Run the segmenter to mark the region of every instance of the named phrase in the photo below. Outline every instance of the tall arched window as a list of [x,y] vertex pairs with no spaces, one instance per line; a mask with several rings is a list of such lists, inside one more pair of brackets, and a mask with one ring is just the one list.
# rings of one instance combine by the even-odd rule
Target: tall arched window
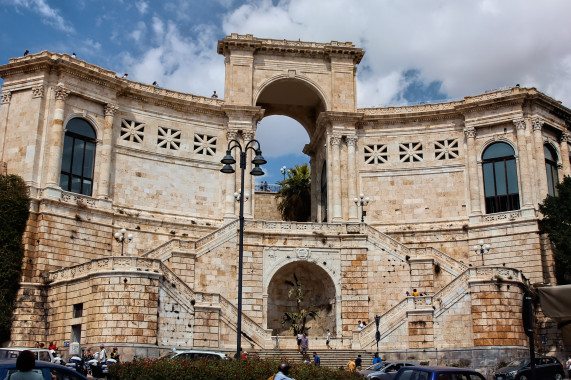
[[548,194],[552,196],[557,196],[557,191],[556,186],[559,182],[557,166],[557,154],[551,145],[545,143],[544,148],[545,162],[547,178],[548,190]]
[[64,141],[60,179],[60,186],[63,190],[90,196],[92,196],[94,164],[95,156],[96,134],[92,126],[84,119],[74,118],[67,123]]
[[508,143],[499,142],[491,145],[485,150],[482,156],[482,161],[486,209],[486,213],[494,213],[520,209],[517,170],[514,150]]

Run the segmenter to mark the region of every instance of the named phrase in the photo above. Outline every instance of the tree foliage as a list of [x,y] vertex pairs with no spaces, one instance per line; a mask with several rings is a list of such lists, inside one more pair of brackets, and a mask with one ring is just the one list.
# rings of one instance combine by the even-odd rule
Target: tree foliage
[[275,197],[279,199],[278,210],[282,216],[283,220],[290,221],[307,222],[311,215],[311,176],[308,164],[295,165],[295,168],[289,169],[287,178],[279,183],[282,187]]
[[22,240],[29,214],[30,199],[27,193],[27,186],[21,177],[14,175],[0,175],[0,292],[0,341],[9,340],[12,321],[12,316],[15,298],[20,285],[22,261],[24,252]]
[[547,234],[552,244],[555,263],[555,273],[558,284],[567,284],[571,283],[571,177],[567,176],[557,186],[557,196],[550,196],[549,194],[539,206],[539,210],[543,215],[543,219],[539,221],[539,233],[543,234]]
[[304,287],[295,274],[293,274],[294,282],[287,280],[284,283],[290,287],[288,294],[289,299],[295,298],[296,304],[296,310],[293,312],[285,312],[282,318],[282,325],[289,325],[289,330],[293,332],[294,335],[307,332],[308,328],[305,326],[309,318],[316,319],[319,315],[317,310],[311,307],[307,308],[302,307],[304,296]]

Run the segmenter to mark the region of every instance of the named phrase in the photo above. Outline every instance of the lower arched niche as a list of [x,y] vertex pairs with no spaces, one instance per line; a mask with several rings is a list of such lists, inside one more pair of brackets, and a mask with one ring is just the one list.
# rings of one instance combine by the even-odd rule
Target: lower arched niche
[[301,308],[310,308],[318,310],[320,316],[314,320],[309,318],[306,324],[309,336],[325,336],[327,329],[334,333],[336,325],[335,286],[327,272],[314,263],[303,261],[297,261],[284,266],[275,273],[268,287],[267,327],[272,330],[272,335],[293,335],[288,326],[282,324],[282,319],[285,312],[293,312],[297,311],[295,295],[288,299],[288,293],[291,288],[285,281],[295,282],[294,274],[303,287],[303,300],[301,304]]

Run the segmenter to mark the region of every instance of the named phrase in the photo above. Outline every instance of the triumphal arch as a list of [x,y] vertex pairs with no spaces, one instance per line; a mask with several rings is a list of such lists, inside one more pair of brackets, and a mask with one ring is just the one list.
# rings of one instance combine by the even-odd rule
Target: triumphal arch
[[[10,345],[30,345],[37,341],[76,342],[85,347],[101,344],[119,346],[125,357],[154,355],[173,346],[231,350],[236,343],[238,250],[238,205],[233,194],[240,188],[240,175],[222,174],[220,161],[231,139],[247,142],[255,138],[258,121],[270,115],[286,115],[298,121],[310,136],[303,152],[310,157],[312,188],[311,223],[283,222],[276,210],[275,194],[255,191],[253,176],[247,176],[243,187],[251,195],[245,206],[242,336],[248,350],[273,349],[277,335],[282,347],[295,347],[295,341],[281,321],[284,313],[296,308],[286,283],[296,279],[305,287],[303,305],[318,310],[319,317],[308,324],[313,349],[324,348],[326,329],[334,334],[333,347],[375,351],[375,316],[379,316],[380,347],[386,355],[442,363],[451,358],[470,358],[474,366],[485,366],[489,358],[505,360],[528,350],[520,316],[523,289],[537,284],[555,284],[552,255],[548,242],[537,234],[538,205],[571,170],[568,139],[571,110],[534,88],[510,87],[449,102],[395,107],[357,108],[356,70],[365,52],[348,41],[323,43],[265,39],[233,34],[217,42],[226,70],[224,99],[179,92],[129,80],[70,55],[44,51],[11,60],[0,67],[2,85],[0,115],[1,160],[7,173],[21,175],[30,187],[31,214],[24,240],[23,274]],[[555,324],[538,314],[538,332],[548,337],[543,351],[560,352],[564,349]],[[352,199],[362,192],[370,198],[365,223]],[[473,246],[487,243],[492,248],[475,252]]]

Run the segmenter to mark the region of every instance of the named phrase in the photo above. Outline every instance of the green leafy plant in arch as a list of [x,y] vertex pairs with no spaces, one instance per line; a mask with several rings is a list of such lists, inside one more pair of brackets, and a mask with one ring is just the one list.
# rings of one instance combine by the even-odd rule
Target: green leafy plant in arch
[[295,168],[289,169],[287,178],[279,183],[282,187],[275,197],[279,199],[278,208],[283,220],[288,221],[307,222],[311,215],[311,173],[307,163],[302,165],[295,165]]
[[315,319],[319,317],[319,313],[318,310],[312,307],[306,308],[302,307],[302,303],[304,298],[304,287],[295,274],[293,274],[294,282],[287,280],[285,282],[290,288],[288,292],[288,299],[294,298],[296,302],[296,310],[293,312],[285,312],[282,317],[282,325],[287,325],[290,331],[295,335],[299,333],[306,333],[309,329],[306,325],[309,319]]
[[22,178],[16,175],[0,175],[0,292],[0,342],[9,340],[12,323],[12,317],[16,296],[19,289],[22,272],[22,262],[24,254],[24,248],[22,242],[23,236],[29,215],[30,199],[28,195],[28,188]]

